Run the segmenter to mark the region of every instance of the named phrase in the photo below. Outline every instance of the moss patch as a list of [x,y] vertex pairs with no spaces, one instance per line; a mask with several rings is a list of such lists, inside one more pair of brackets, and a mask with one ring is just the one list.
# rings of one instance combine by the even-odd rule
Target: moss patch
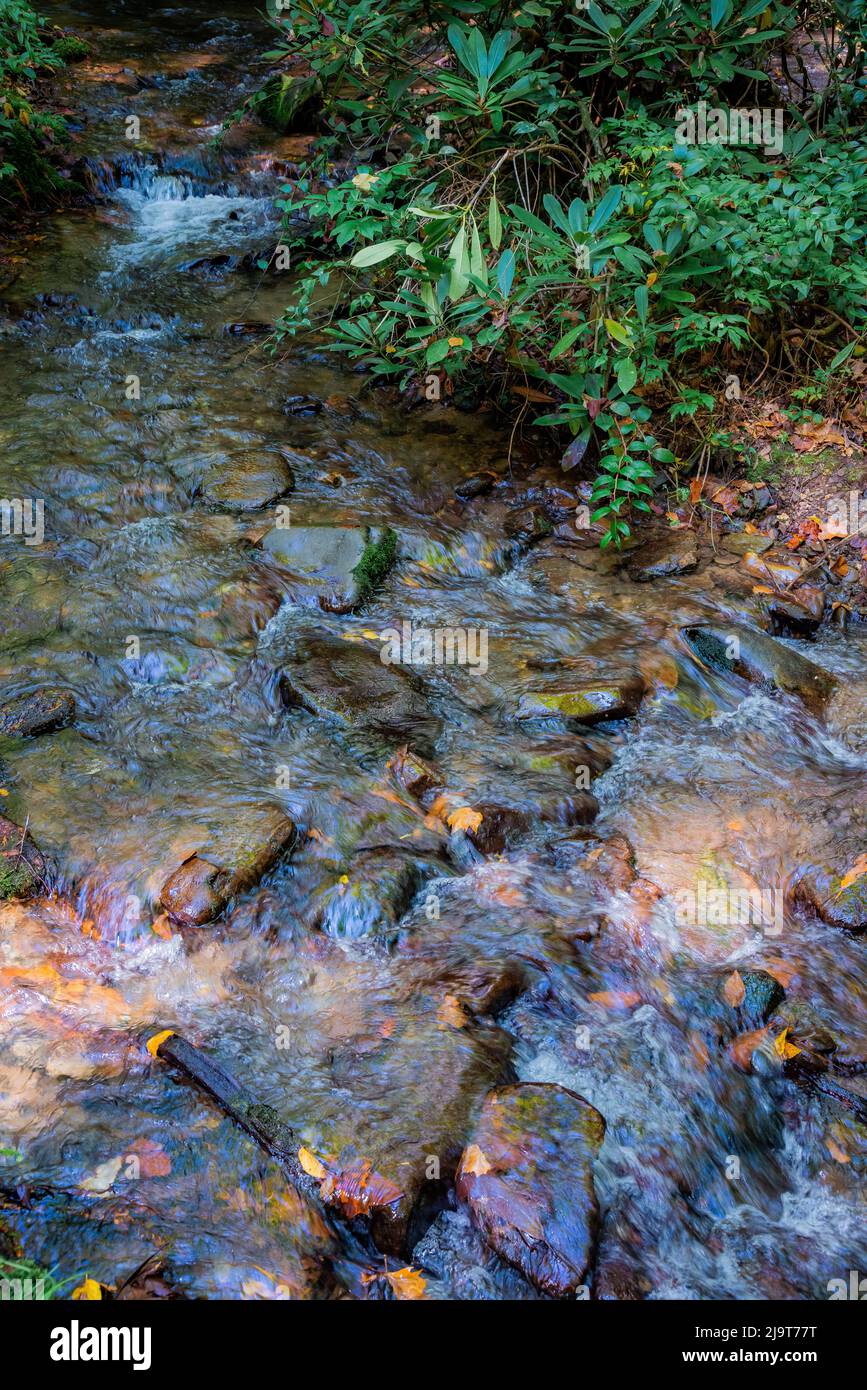
[[358,602],[363,603],[378,589],[396,562],[398,549],[397,534],[388,528],[377,541],[369,541],[352,573],[356,581],[358,592]]
[[72,35],[61,37],[52,44],[53,52],[66,63],[72,63],[80,61],[87,57],[90,52],[90,46],[81,38]]
[[33,890],[35,881],[31,868],[24,862],[14,864],[0,863],[0,901],[29,895]]

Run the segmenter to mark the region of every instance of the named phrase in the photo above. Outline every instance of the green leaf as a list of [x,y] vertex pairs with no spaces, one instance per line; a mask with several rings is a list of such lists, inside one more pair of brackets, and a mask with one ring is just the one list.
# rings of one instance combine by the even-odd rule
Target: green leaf
[[472,221],[469,265],[470,273],[476,280],[480,281],[486,287],[488,275],[486,262],[482,250],[478,227],[473,216]]
[[490,242],[494,250],[498,250],[501,244],[503,229],[502,219],[500,209],[495,195],[491,196],[488,209],[488,229]]
[[630,332],[615,320],[607,318],[604,321],[606,329],[611,337],[616,341],[627,346],[630,345],[632,340]]
[[364,247],[351,258],[350,265],[357,268],[365,268],[383,261],[394,255],[398,251],[404,249],[408,243],[402,239],[392,239]]
[[449,249],[449,259],[451,263],[448,291],[450,298],[455,301],[460,300],[468,287],[469,282],[468,278],[469,260],[465,225],[462,224]]
[[632,390],[637,380],[637,369],[632,359],[627,357],[620,360],[616,370],[617,383],[622,393],[626,395]]
[[597,205],[589,224],[589,231],[592,235],[606,225],[616,210],[622,198],[623,189],[619,184],[608,189]]
[[513,283],[516,265],[516,258],[513,250],[507,249],[501,256],[497,266],[496,274],[497,284],[503,299],[508,299]]

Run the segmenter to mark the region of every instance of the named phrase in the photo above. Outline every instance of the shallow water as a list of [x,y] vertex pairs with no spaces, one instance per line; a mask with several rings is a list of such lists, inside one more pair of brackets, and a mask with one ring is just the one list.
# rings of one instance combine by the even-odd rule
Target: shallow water
[[[0,581],[8,620],[0,649],[5,696],[57,684],[75,693],[78,715],[72,728],[0,746],[5,813],[28,829],[58,870],[51,898],[0,907],[0,1179],[52,1192],[10,1217],[29,1255],[73,1280],[88,1273],[113,1286],[156,1250],[183,1292],[198,1297],[361,1297],[377,1252],[291,1189],[276,1163],[142,1047],[149,1034],[172,1028],[202,1046],[261,1102],[273,1105],[314,1153],[349,1144],[397,1181],[408,1152],[455,1160],[449,1085],[460,1075],[477,1098],[506,1074],[568,1085],[601,1110],[609,1126],[595,1172],[603,1219],[594,1297],[825,1298],[827,1281],[866,1266],[863,1184],[867,1131],[779,1074],[744,1073],[704,1033],[722,984],[734,969],[773,967],[856,1057],[867,1058],[863,940],[780,905],[796,869],[819,858],[844,869],[864,846],[865,721],[826,725],[796,706],[703,670],[678,634],[683,623],[748,612],[715,572],[636,586],[559,532],[522,557],[503,534],[506,505],[522,491],[534,440],[510,463],[510,440],[486,414],[394,407],[310,345],[275,361],[259,337],[226,333],[227,324],[274,321],[287,300],[287,281],[255,271],[184,269],[202,255],[269,253],[278,234],[272,204],[290,153],[265,136],[254,150],[210,150],[219,121],[253,88],[267,37],[239,6],[152,9],[92,3],[60,6],[56,20],[99,32],[97,55],[75,81],[88,118],[81,148],[105,197],[96,210],[55,219],[0,310],[2,494],[45,499],[45,544],[0,541]],[[504,804],[526,812],[526,831],[501,855],[472,853],[399,788],[386,766],[396,744],[282,705],[275,676],[283,643],[314,627],[378,651],[380,631],[407,621],[433,628],[461,624],[488,632],[488,671],[446,665],[423,672],[430,705],[443,724],[434,754],[455,805]],[[401,538],[402,561],[363,612],[340,617],[285,598],[291,587],[254,542],[274,511],[238,511],[208,502],[208,480],[229,461],[265,449],[291,463],[291,523],[391,525]],[[586,674],[642,672],[650,688],[636,722],[605,725],[589,739],[612,763],[592,784],[601,812],[588,835],[628,837],[640,876],[660,891],[642,900],[596,869],[596,840],[570,825],[574,734],[515,726],[517,698],[564,658]],[[298,847],[214,925],[161,937],[150,929],[165,878],[191,854],[255,839],[262,815],[277,806],[299,826]],[[535,1297],[520,1275],[486,1253],[445,1187],[415,1254],[436,1297]],[[674,896],[703,879],[774,893],[771,922],[683,926]],[[458,1030],[441,1011],[470,975],[496,976],[518,972],[518,997],[491,1019]],[[797,646],[843,679],[862,711],[865,637],[835,635]],[[458,504],[453,487],[482,466],[504,476],[500,497]],[[284,415],[285,398],[305,394],[329,403],[312,419]],[[157,82],[136,92],[114,80],[125,66]],[[134,109],[144,138],[130,150],[123,121]],[[563,485],[543,467],[529,486]]]

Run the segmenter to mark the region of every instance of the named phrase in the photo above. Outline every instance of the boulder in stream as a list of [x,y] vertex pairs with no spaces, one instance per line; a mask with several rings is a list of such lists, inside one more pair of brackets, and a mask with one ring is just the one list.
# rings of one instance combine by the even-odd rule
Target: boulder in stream
[[324,610],[343,614],[351,611],[367,599],[383,581],[397,558],[397,538],[393,531],[362,527],[318,525],[304,526],[291,525],[286,527],[275,527],[263,537],[262,546],[268,557],[284,566],[302,581],[303,587],[295,597],[299,600],[305,591]]
[[685,528],[670,532],[641,546],[630,557],[626,566],[627,575],[635,582],[647,582],[692,571],[697,567],[698,561],[697,537],[693,531]]
[[812,713],[821,714],[827,701],[838,685],[835,678],[813,663],[768,635],[734,622],[729,624],[704,624],[681,629],[688,646],[704,664],[721,673],[734,673],[767,691],[779,691],[799,697]]
[[13,898],[26,898],[32,896],[38,888],[46,886],[46,863],[26,829],[0,814],[0,901]]
[[323,634],[304,636],[293,643],[281,665],[280,688],[285,703],[299,705],[322,717],[332,719],[345,726],[374,732],[396,745],[408,744],[425,756],[440,732],[440,722],[431,711],[416,677],[392,665],[383,665],[378,651]]
[[190,857],[168,877],[160,892],[160,905],[179,926],[200,927],[218,917],[235,894],[255,885],[260,879],[295,842],[296,828],[292,820],[275,807],[270,807],[249,826],[240,821],[237,843],[228,842]]
[[541,719],[561,719],[581,725],[589,725],[604,721],[633,717],[637,713],[644,691],[643,682],[639,676],[631,675],[623,679],[572,681],[561,688],[545,689],[527,692],[519,697],[517,716],[518,720]]
[[294,476],[288,461],[278,450],[254,449],[230,456],[224,463],[214,467],[202,482],[201,495],[210,504],[238,511],[254,511],[265,507],[292,491],[294,484]]
[[583,1284],[594,1253],[599,1225],[599,1212],[591,1166],[606,1133],[603,1116],[581,1096],[556,1084],[523,1083],[493,1091],[486,1099],[480,1120],[462,1157],[456,1180],[456,1191],[493,1250],[525,1275],[538,1290],[555,1297],[570,1297]]

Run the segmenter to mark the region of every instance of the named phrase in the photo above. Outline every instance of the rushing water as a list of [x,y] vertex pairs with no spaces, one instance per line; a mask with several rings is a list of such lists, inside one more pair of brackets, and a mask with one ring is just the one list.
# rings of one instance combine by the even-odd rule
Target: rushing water
[[[267,36],[240,4],[156,9],[91,0],[51,16],[96,37],[97,58],[78,73],[75,101],[88,115],[79,148],[104,196],[97,209],[54,219],[0,311],[2,495],[45,498],[45,544],[6,538],[0,555],[5,622],[0,655],[6,695],[58,684],[75,693],[78,717],[69,729],[0,746],[5,813],[28,829],[58,871],[52,897],[0,909],[0,1178],[43,1194],[11,1216],[28,1255],[71,1279],[89,1273],[114,1285],[155,1251],[190,1296],[358,1296],[376,1255],[294,1193],[278,1167],[208,1101],[146,1056],[144,1038],[169,1027],[200,1044],[319,1153],[348,1138],[380,1168],[405,1147],[449,1148],[449,1085],[487,1089],[485,1047],[504,1047],[519,1078],[564,1083],[594,1103],[609,1125],[595,1174],[603,1215],[596,1297],[824,1298],[828,1280],[867,1267],[863,1197],[867,1131],[778,1073],[740,1070],[706,1030],[730,972],[769,965],[867,1068],[863,940],[785,908],[773,927],[683,925],[673,895],[702,879],[782,891],[798,866],[820,858],[844,868],[864,847],[865,722],[822,722],[795,705],[705,672],[679,638],[681,624],[742,611],[719,570],[638,586],[559,532],[521,558],[504,538],[505,506],[524,489],[563,486],[544,465],[527,475],[533,443],[510,466],[509,441],[483,414],[392,407],[308,346],[277,362],[231,324],[273,322],[288,298],[285,278],[231,265],[188,269],[199,257],[267,255],[277,237],[272,201],[292,162],[291,142],[233,139],[221,153],[209,146],[223,116],[254,89]],[[377,632],[403,623],[484,628],[489,641],[487,670],[445,666],[424,675],[431,708],[443,723],[434,753],[456,805],[506,805],[525,814],[521,835],[499,855],[463,851],[397,786],[385,766],[395,741],[345,730],[279,700],[272,655],[311,624],[378,650]],[[291,523],[391,525],[404,557],[364,611],[342,617],[281,599],[287,585],[253,541],[274,516],[218,506],[207,482],[230,462],[263,454],[288,458],[295,476]],[[612,764],[592,785],[602,807],[592,835],[632,845],[640,878],[660,890],[641,897],[596,868],[600,842],[570,824],[574,766],[569,735],[518,729],[512,717],[519,695],[564,658],[583,673],[641,671],[650,688],[637,721],[604,726],[590,741]],[[214,925],[161,937],[150,930],[162,882],[190,854],[254,835],[262,812],[277,806],[297,822],[300,845]],[[533,1298],[533,1289],[484,1249],[450,1195],[414,1252],[435,1295]],[[471,975],[516,977],[495,1020],[456,1040],[435,1012]],[[809,644],[811,658],[838,673],[862,712],[865,638],[836,636]],[[496,497],[460,505],[453,487],[481,466],[504,478]],[[286,416],[283,401],[302,394],[328,403],[317,416]],[[125,139],[129,114],[141,119],[140,141]]]

